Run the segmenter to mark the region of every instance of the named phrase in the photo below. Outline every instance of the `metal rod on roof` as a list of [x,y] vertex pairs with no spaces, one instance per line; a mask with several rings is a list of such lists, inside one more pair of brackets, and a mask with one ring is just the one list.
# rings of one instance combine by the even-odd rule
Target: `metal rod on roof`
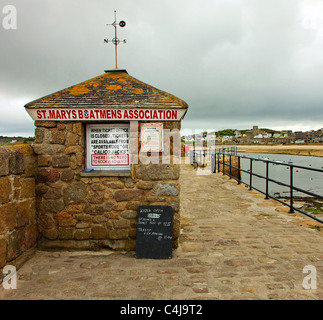
[[[116,69],[118,69],[117,62],[117,47],[120,42],[120,39],[117,38],[117,26],[118,25],[121,27],[125,27],[126,24],[125,21],[122,20],[117,24],[116,16],[116,10],[114,10],[114,17],[115,19],[113,23],[111,24],[106,24],[108,25],[112,25],[115,29],[115,36],[112,40],[104,39],[105,44],[106,43],[111,42],[114,44],[115,48],[115,61]],[[124,38],[123,43],[126,43],[126,41]]]
[[117,68],[117,34],[116,19],[116,9],[114,12],[115,19],[114,23],[115,33],[115,60],[116,70]]

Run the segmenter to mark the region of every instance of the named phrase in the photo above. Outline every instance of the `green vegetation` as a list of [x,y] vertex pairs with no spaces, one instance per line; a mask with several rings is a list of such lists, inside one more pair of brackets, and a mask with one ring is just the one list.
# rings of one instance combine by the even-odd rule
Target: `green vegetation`
[[259,130],[267,133],[270,133],[275,134],[273,133],[277,133],[279,132],[272,129],[264,128],[259,128]]
[[225,130],[221,130],[216,132],[216,136],[235,136],[235,130],[231,129],[223,129]]
[[[225,130],[220,130],[215,132],[215,134],[217,137],[220,136],[235,136],[235,133],[236,129],[223,129]],[[203,132],[203,136],[205,137],[207,136],[207,132]],[[213,134],[213,131],[212,133],[210,132],[209,134]]]
[[310,208],[305,209],[308,211],[312,213],[314,213],[318,214],[322,213],[322,209],[314,208],[308,207]]
[[0,136],[0,147],[1,145],[14,144],[20,144],[24,143],[25,144],[30,143],[34,141],[35,137],[28,137],[14,136],[10,137],[6,136]]
[[321,231],[322,227],[320,225],[316,225],[314,226],[310,226],[311,229],[315,229],[316,230]]
[[[253,130],[251,129],[240,130],[234,129],[225,129],[217,131],[215,133],[217,137],[222,136],[235,136],[235,132],[238,131],[240,131],[241,134],[245,134],[248,131]],[[259,132],[260,131],[268,133],[277,133],[277,131],[271,129],[265,128],[259,128]],[[207,132],[204,132],[203,135],[206,136],[207,134]]]

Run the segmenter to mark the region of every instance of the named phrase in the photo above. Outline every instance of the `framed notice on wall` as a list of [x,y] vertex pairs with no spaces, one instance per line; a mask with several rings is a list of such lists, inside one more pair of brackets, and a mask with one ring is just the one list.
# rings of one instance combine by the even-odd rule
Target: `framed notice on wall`
[[87,146],[86,150],[87,154],[87,169],[102,170],[121,170],[130,169],[130,165],[129,128],[129,124],[90,124],[86,126],[87,136]]
[[161,152],[163,151],[162,134],[163,128],[163,124],[161,123],[143,123],[145,124],[141,124],[141,151],[146,152]]

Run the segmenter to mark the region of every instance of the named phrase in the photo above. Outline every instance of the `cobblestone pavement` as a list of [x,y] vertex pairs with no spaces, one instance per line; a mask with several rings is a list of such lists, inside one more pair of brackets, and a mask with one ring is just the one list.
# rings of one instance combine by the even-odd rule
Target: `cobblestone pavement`
[[[323,268],[322,231],[304,226],[306,222],[303,217],[289,214],[287,208],[272,200],[264,200],[263,195],[253,192],[220,174],[200,175],[189,165],[183,165],[181,175],[181,203],[182,227],[179,248],[174,251],[172,259],[163,260],[143,259],[136,259],[133,252],[100,251],[96,252],[83,251],[75,252],[60,251],[56,252],[36,251],[33,257],[18,270],[17,290],[0,290],[0,299],[128,299],[133,300],[176,299],[290,299],[323,299]],[[303,268],[308,265],[315,266],[317,273],[317,289],[304,289],[302,283],[307,274],[303,272]]]

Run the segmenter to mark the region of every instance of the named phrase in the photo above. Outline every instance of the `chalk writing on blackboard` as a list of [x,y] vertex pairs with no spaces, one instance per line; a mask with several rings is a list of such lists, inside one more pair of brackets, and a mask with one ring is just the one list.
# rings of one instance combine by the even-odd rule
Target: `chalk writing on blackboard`
[[158,259],[171,258],[172,252],[173,226],[173,209],[169,206],[139,206],[138,211],[137,236],[136,243],[136,254],[137,258],[153,258]]

